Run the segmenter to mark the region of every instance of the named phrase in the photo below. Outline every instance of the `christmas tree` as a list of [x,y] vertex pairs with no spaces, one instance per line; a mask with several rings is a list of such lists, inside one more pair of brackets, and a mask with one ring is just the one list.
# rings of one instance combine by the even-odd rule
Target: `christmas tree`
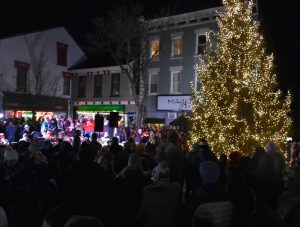
[[264,146],[271,141],[284,149],[286,136],[291,124],[291,120],[287,115],[290,108],[291,98],[289,92],[283,100],[283,94],[279,89],[273,69],[273,55],[268,54],[264,46],[264,40],[259,30],[259,22],[253,19],[253,1],[231,0],[223,0],[224,11],[220,13],[217,20],[219,28],[218,32],[209,38],[215,42],[208,41],[206,53],[201,58],[201,62],[197,67],[197,75],[200,79],[201,85],[199,94],[194,90],[192,98],[192,116],[190,120],[192,125],[190,142],[195,143],[201,138],[205,138],[211,146],[213,151],[217,154],[239,151],[245,154],[253,152],[257,146]]

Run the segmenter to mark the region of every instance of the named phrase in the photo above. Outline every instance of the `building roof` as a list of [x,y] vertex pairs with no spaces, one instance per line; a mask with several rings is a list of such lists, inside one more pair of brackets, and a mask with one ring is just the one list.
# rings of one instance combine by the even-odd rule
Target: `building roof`
[[104,52],[101,56],[97,55],[91,55],[87,56],[87,59],[77,64],[76,64],[69,68],[69,70],[83,69],[98,68],[104,67],[115,66],[117,65],[115,61],[107,54],[104,54]]

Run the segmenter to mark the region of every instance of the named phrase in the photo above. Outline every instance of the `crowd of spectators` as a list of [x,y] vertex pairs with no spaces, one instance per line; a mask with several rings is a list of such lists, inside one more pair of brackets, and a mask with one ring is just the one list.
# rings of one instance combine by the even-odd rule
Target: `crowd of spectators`
[[[72,226],[139,227],[185,227],[211,226],[222,227],[261,226],[265,227],[286,226],[299,226],[300,190],[300,162],[299,157],[300,143],[294,141],[291,147],[291,160],[286,160],[275,144],[271,142],[250,152],[247,156],[238,151],[231,152],[228,156],[224,154],[217,158],[204,138],[190,148],[187,143],[188,134],[172,130],[145,129],[138,132],[140,138],[136,139],[135,134],[129,134],[124,144],[117,137],[113,137],[108,145],[104,145],[99,142],[99,135],[94,133],[84,141],[75,133],[73,139],[58,136],[55,143],[49,138],[34,135],[36,131],[30,128],[21,135],[19,140],[10,140],[7,135],[9,123],[5,130],[1,127],[0,138],[0,227],[68,227]],[[29,135],[25,140],[23,135]]]

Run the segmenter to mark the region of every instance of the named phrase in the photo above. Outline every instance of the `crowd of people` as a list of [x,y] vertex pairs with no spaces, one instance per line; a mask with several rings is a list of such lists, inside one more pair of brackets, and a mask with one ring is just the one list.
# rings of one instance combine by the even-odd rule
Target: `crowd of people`
[[258,147],[247,156],[238,151],[231,152],[228,156],[224,154],[218,157],[214,154],[206,140],[202,138],[190,148],[187,144],[188,133],[166,129],[148,128],[133,130],[119,130],[125,133],[124,143],[120,143],[120,135],[110,138],[108,144],[101,141],[99,132],[93,132],[85,136],[85,132],[75,127],[71,132],[66,132],[66,126],[53,135],[43,130],[52,119],[46,119],[38,126],[25,122],[17,124],[22,132],[18,139],[10,137],[14,123],[10,123],[5,127],[0,127],[0,226],[19,227],[68,227],[72,226],[139,227],[200,227],[213,226],[220,227],[261,226],[265,227],[286,226],[299,226],[300,222],[298,212],[300,205],[300,161],[299,156],[300,142],[293,142],[291,148],[291,160],[286,160],[272,141],[263,147]]

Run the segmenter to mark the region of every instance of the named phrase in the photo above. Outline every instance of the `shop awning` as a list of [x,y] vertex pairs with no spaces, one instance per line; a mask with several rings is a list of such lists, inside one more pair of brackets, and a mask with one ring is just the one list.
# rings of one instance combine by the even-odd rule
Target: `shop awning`
[[39,111],[67,111],[68,104],[68,100],[64,98],[49,96],[36,95],[20,93],[8,92],[2,92],[4,93],[3,100],[3,109],[6,110],[18,110]]
[[163,118],[145,118],[143,122],[143,123],[148,124],[146,123],[159,124],[165,124],[165,119]]
[[111,112],[115,111],[124,113],[125,111],[125,105],[86,105],[78,107],[77,111],[92,111],[107,112]]

